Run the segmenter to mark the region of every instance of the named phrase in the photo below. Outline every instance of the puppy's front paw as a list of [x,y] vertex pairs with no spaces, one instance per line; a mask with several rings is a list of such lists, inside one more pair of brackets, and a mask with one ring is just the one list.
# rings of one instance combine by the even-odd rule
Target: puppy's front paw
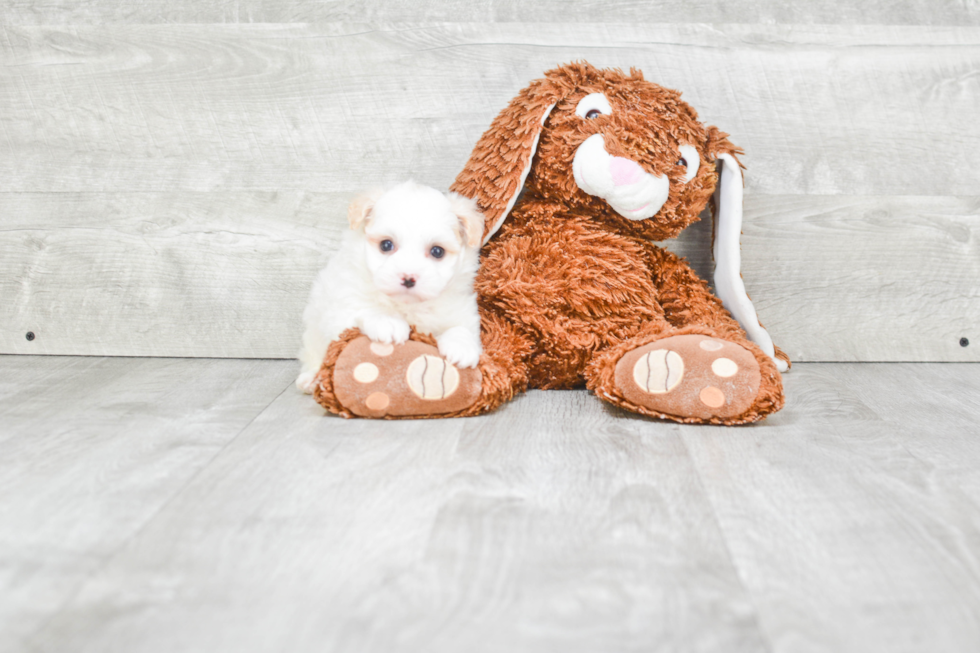
[[360,330],[372,341],[383,343],[401,344],[409,340],[410,326],[402,317],[383,315],[378,315],[364,319]]
[[438,349],[441,355],[449,362],[461,368],[473,368],[477,367],[482,350],[480,339],[468,331],[459,327],[450,329],[437,338]]
[[300,374],[297,378],[295,382],[297,388],[306,394],[312,394],[315,386],[315,380],[317,376],[317,371],[305,372]]

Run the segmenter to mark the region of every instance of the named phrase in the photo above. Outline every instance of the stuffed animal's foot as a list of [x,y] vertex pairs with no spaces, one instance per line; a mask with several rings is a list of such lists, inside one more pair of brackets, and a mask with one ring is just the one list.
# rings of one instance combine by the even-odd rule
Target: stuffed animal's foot
[[615,383],[622,396],[630,402],[668,417],[684,419],[706,420],[735,418],[749,409],[759,394],[761,377],[759,365],[753,353],[735,343],[705,336],[689,334],[663,338],[628,352],[615,365]]
[[436,347],[413,340],[397,345],[374,342],[361,335],[350,342],[337,359],[333,374],[333,392],[341,405],[355,415],[363,417],[425,417],[457,412],[474,404],[480,395],[482,376],[478,369],[460,369],[443,358]]

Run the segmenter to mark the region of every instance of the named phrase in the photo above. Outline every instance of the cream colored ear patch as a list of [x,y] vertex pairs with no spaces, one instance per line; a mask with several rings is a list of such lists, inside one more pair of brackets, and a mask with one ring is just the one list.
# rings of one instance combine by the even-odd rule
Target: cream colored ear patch
[[428,400],[437,400],[447,398],[455,392],[459,385],[460,378],[458,370],[451,364],[439,357],[428,355],[422,355],[412,361],[407,370],[406,374],[408,386],[418,397]]
[[649,352],[639,358],[634,366],[633,373],[634,380],[638,386],[645,391],[654,394],[659,394],[671,391],[681,382],[684,372],[684,361],[676,352],[662,349]]

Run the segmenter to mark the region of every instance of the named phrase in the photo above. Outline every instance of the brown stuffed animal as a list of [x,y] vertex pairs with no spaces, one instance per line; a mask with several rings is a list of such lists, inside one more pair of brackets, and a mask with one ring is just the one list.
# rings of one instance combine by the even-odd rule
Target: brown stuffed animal
[[[313,394],[330,411],[350,417],[428,417],[472,415],[488,411],[529,387],[546,389],[588,386],[599,398],[633,412],[689,423],[739,424],[756,421],[783,407],[781,373],[788,361],[761,326],[739,276],[742,176],[736,156],[739,152],[716,127],[704,127],[679,93],[645,81],[640,71],[599,70],[585,63],[573,63],[552,70],[520,92],[481,138],[451,190],[476,199],[487,220],[478,279],[484,350],[479,369],[459,372],[441,360],[430,336],[413,333],[411,341],[380,357],[357,330],[348,332],[328,350]],[[682,259],[652,243],[673,237],[697,219],[715,192],[715,285],[720,301]],[[382,371],[370,384],[356,382],[352,370],[368,361]]]

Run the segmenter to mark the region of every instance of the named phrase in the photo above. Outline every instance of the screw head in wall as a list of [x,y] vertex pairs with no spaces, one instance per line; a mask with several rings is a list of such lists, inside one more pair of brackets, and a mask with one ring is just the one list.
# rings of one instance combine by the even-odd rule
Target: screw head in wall
[[26,333],[26,338],[29,342],[34,340],[36,336],[35,336],[34,332],[30,331]]

